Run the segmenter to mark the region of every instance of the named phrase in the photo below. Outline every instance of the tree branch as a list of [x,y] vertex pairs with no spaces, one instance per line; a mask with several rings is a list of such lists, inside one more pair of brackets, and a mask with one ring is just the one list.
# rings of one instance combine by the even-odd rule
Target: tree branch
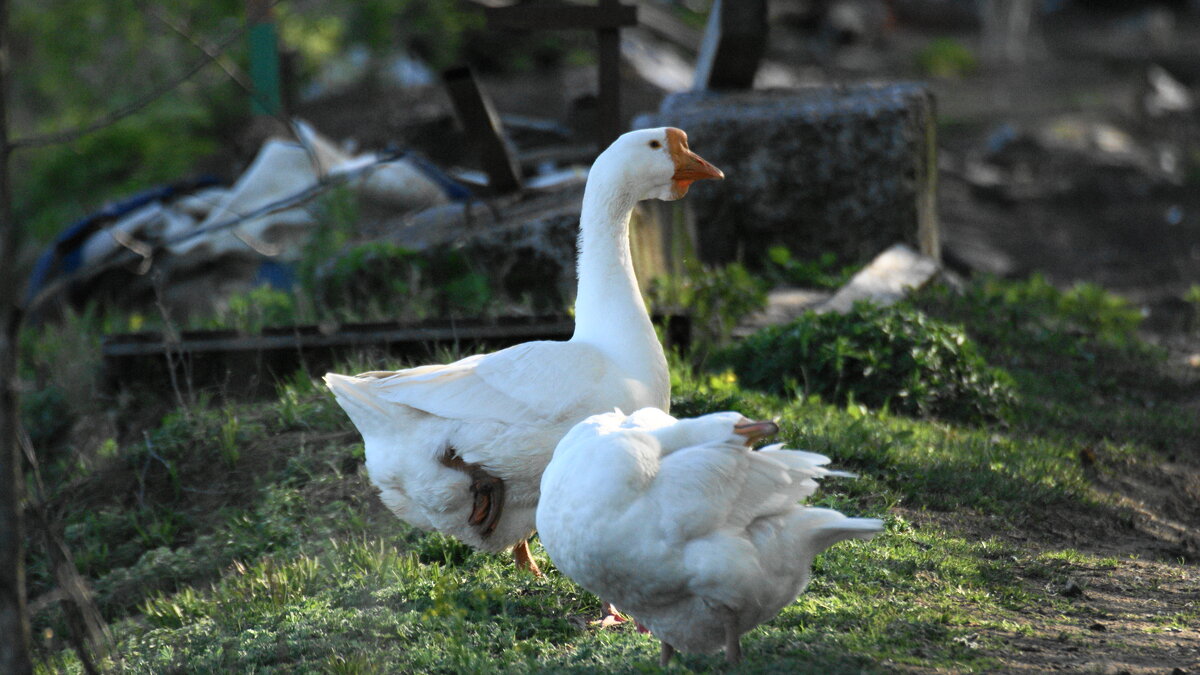
[[132,0],[133,4],[143,13],[151,16],[158,21],[186,40],[216,63],[231,79],[247,92],[253,93],[253,86],[247,74],[224,54],[222,49],[195,36],[181,21],[167,13],[162,7],[144,2],[144,0]]
[[[216,59],[206,53],[204,57],[173,79],[158,86],[148,94],[130,104],[109,113],[89,124],[73,129],[56,133],[20,138],[10,141],[9,145],[13,150],[68,143],[113,125],[125,118],[134,115],[177,88]],[[245,31],[244,27],[234,31],[216,46],[222,51],[242,36]]]

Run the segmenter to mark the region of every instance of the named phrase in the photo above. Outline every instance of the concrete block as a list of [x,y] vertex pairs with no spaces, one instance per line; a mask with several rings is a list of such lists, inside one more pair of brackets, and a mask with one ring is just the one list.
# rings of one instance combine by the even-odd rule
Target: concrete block
[[915,83],[790,90],[767,90],[731,93],[687,92],[668,96],[658,113],[637,118],[634,127],[677,126],[688,133],[690,142],[726,174],[726,180],[694,184],[684,206],[696,233],[698,254],[705,262],[717,264],[740,259],[752,267],[771,245],[783,244],[801,259],[833,250],[845,262],[866,262],[893,243],[902,242],[937,260],[940,256],[936,203],[935,103],[931,92]]

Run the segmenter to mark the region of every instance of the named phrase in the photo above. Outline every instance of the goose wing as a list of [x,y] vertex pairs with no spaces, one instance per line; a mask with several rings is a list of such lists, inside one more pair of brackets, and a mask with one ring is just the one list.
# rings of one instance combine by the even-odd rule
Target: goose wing
[[458,420],[489,420],[515,424],[557,421],[585,406],[594,395],[608,369],[608,359],[592,346],[570,342],[539,341],[526,343],[488,354],[471,356],[449,364],[424,366],[393,372],[370,372],[351,378],[378,403],[402,405],[440,417]]

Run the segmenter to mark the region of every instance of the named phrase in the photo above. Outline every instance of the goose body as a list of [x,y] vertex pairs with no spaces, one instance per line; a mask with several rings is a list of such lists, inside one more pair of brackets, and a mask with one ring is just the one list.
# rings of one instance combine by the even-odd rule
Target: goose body
[[663,128],[630,132],[617,139],[594,163],[586,185],[581,215],[575,331],[571,340],[531,342],[442,365],[430,365],[392,372],[372,372],[354,376],[326,374],[325,381],[364,438],[367,470],[383,501],[396,515],[414,526],[450,534],[481,550],[495,551],[517,545],[518,564],[531,567],[525,541],[534,529],[541,475],[559,439],[575,424],[591,414],[616,407],[668,409],[669,383],[666,360],[642,300],[632,266],[628,238],[629,217],[637,201],[648,198],[675,199],[683,196],[693,180],[722,177],[722,173],[687,149],[686,135],[677,129]]
[[561,441],[543,475],[536,522],[540,540],[558,569],[592,592],[623,609],[663,642],[663,665],[674,651],[709,652],[725,647],[728,660],[740,659],[740,635],[775,616],[807,586],[814,557],[840,540],[870,537],[883,529],[878,519],[850,518],[830,509],[805,507],[796,503],[814,493],[818,479],[830,475],[849,475],[825,469],[828,457],[773,445],[754,452],[747,444],[778,431],[773,422],[750,422],[734,411],[678,420],[659,410],[640,410],[628,416],[617,411],[593,416],[573,428]]

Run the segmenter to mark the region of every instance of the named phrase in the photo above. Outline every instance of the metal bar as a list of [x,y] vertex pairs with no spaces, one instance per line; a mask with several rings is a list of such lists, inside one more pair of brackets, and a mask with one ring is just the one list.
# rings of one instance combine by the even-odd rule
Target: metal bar
[[522,186],[519,166],[503,138],[499,119],[489,99],[479,88],[470,67],[457,67],[443,71],[443,81],[451,98],[454,108],[470,144],[474,147],[489,178],[489,186],[494,193],[501,194],[519,191]]
[[493,8],[488,6],[484,10],[489,29],[500,28],[518,30],[606,29],[637,25],[637,6],[603,2],[598,6],[568,5],[537,5]]

